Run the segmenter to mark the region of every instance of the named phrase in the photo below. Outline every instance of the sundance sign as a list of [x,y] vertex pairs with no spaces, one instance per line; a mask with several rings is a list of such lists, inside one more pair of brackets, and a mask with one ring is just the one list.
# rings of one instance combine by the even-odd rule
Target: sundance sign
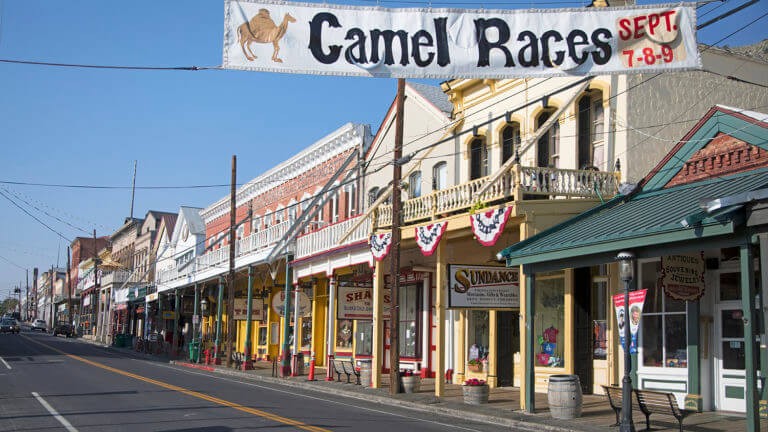
[[484,309],[507,308],[516,308],[520,306],[519,295],[519,270],[515,268],[484,266],[458,265],[450,264],[448,268],[449,277],[448,298],[448,308],[477,308]]
[[695,3],[667,4],[626,8],[592,8],[537,10],[394,9],[324,4],[295,3],[264,0],[226,0],[223,63],[226,68],[277,72],[382,77],[435,78],[496,78],[583,75],[694,69],[701,67],[695,36]]

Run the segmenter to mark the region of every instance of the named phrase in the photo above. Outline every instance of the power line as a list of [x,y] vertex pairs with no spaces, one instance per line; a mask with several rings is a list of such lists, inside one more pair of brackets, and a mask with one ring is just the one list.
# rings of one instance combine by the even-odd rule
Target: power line
[[187,71],[212,70],[219,70],[223,68],[221,66],[209,67],[188,66],[176,67],[163,67],[141,66],[127,66],[105,65],[82,64],[59,63],[36,61],[32,61],[8,59],[0,59],[0,62],[6,63],[32,65],[36,65],[62,67],[85,68],[123,70],[149,70],[156,71],[160,70]]
[[23,270],[27,270],[26,268],[21,266],[22,265],[17,264],[9,259],[4,257],[5,256],[0,256],[0,260],[1,259],[6,262]]
[[59,232],[48,225],[29,212],[14,201],[9,197],[2,192],[0,192],[0,196],[4,197],[7,200],[20,209],[29,216],[48,229],[57,235],[61,238],[67,241],[68,243],[72,241]]
[[15,196],[16,198],[29,206],[58,221],[65,224],[70,227],[90,235],[90,231],[84,229],[80,227],[74,225],[54,215],[52,215],[46,211],[41,209],[25,200],[16,194],[12,191],[6,188],[2,187],[3,190]]

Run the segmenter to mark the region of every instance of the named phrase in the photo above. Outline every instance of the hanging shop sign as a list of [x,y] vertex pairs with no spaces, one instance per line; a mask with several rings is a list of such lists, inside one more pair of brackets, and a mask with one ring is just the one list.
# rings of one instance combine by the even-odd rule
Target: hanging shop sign
[[[337,319],[342,320],[372,320],[373,316],[373,289],[369,287],[339,286],[337,294]],[[385,289],[383,295],[383,319],[390,319],[391,303],[390,289]]]
[[629,320],[625,315],[624,301],[625,297],[624,293],[614,295],[613,298],[617,320],[620,339],[620,346],[625,347],[624,343],[625,325],[629,324],[630,328],[631,340],[630,351],[633,355],[637,353],[637,335],[641,320],[642,312],[647,290],[636,290],[629,293]]
[[119,311],[127,310],[128,306],[127,303],[118,303],[114,305],[114,310]]
[[423,255],[428,256],[432,255],[436,249],[447,227],[448,221],[444,221],[423,226],[419,226],[415,228],[415,239]]
[[[308,296],[304,292],[298,291],[299,299],[299,316],[303,317],[311,315],[311,302]],[[273,311],[283,318],[284,315],[285,295],[284,291],[281,291],[272,297],[272,303],[271,303]],[[289,303],[289,314],[293,314],[295,299],[292,294]]]
[[[233,315],[235,320],[247,320],[247,298],[234,298],[234,311]],[[252,320],[266,320],[266,316],[265,312],[263,299],[259,298],[253,298],[252,301],[251,308]]]
[[148,294],[145,298],[145,299],[147,303],[157,301],[158,299],[158,293],[155,292],[155,293]]
[[476,308],[481,309],[514,308],[520,307],[519,269],[514,268],[490,266],[460,265],[448,264],[448,308]]
[[662,274],[662,286],[666,295],[674,299],[682,301],[695,301],[703,296],[705,289],[704,277],[705,269],[705,261],[702,252],[690,254],[680,255],[663,256],[661,260]]
[[471,226],[476,239],[484,246],[493,246],[501,235],[511,212],[512,206],[486,211],[482,211],[470,215]]
[[87,295],[83,297],[83,306],[89,306],[91,303],[91,296],[89,295]]
[[163,311],[162,314],[163,319],[169,320],[171,319],[175,319],[175,312],[173,311]]
[[226,68],[273,72],[378,77],[454,79],[458,78],[493,78],[565,76],[681,70],[702,68],[696,41],[696,2],[620,8],[587,8],[536,10],[391,9],[378,7],[286,2],[274,0],[226,0],[222,66]]
[[376,261],[380,261],[384,259],[388,253],[390,249],[392,241],[392,233],[383,233],[381,234],[375,234],[371,236],[369,241],[371,250],[373,256]]

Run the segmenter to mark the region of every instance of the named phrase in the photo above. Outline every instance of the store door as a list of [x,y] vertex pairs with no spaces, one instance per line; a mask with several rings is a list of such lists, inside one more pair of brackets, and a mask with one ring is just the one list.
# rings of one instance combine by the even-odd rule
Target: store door
[[519,351],[519,312],[511,311],[499,311],[497,314],[497,378],[499,386],[512,386],[514,383],[514,354]]
[[579,378],[583,394],[593,394],[593,325],[591,317],[592,296],[590,267],[574,268],[574,285],[575,289],[574,304],[574,355],[574,372]]
[[718,354],[715,358],[717,409],[725,411],[744,412],[746,407],[745,398],[745,357],[743,313],[739,303],[729,303],[720,303],[716,309],[715,319],[716,337],[717,345],[715,349]]

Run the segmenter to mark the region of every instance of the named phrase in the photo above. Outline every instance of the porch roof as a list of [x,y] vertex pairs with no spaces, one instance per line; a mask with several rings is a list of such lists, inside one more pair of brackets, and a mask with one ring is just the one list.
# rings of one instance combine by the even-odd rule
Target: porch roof
[[[629,248],[638,248],[672,242],[699,239],[733,233],[738,213],[733,212],[737,206],[731,206],[709,214],[701,214],[702,204],[724,196],[739,194],[768,187],[768,167],[752,171],[676,187],[641,192],[634,195],[620,195],[606,203],[505,249],[498,254],[499,259],[506,259],[507,266],[542,263],[549,261],[574,259],[588,255],[602,254]],[[691,222],[691,216],[696,216],[695,222],[685,226],[684,221]]]

